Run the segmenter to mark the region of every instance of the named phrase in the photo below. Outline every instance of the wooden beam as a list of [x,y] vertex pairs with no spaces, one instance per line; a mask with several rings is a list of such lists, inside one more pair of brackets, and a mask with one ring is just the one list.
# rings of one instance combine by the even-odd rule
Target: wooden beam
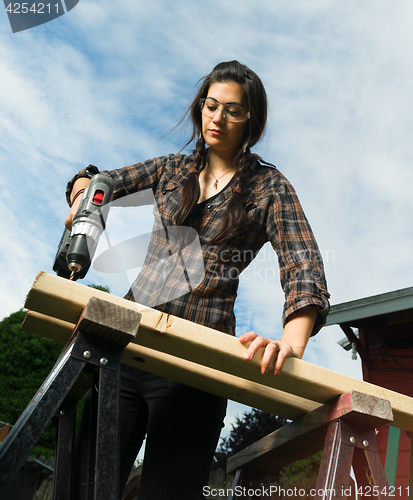
[[[406,430],[413,431],[413,398],[317,366],[304,361],[292,358],[287,359],[280,375],[275,378],[270,372],[263,376],[259,370],[263,349],[250,362],[243,359],[247,347],[233,337],[214,330],[105,293],[69,280],[42,272],[38,275],[26,301],[26,308],[73,324],[77,322],[89,299],[95,296],[141,313],[142,317],[135,345],[148,349],[147,354],[153,350],[197,365],[211,369],[220,377],[226,374],[244,381],[244,387],[256,384],[264,390],[273,389],[321,404],[352,390],[390,400],[394,415],[393,425]],[[174,367],[167,376],[173,379]],[[301,414],[305,413],[307,409],[302,409]]]
[[322,449],[324,444],[324,431],[325,425],[341,418],[358,425],[366,425],[373,428],[382,426],[392,421],[393,416],[391,406],[389,401],[381,399],[354,391],[350,391],[266,436],[228,459],[227,466],[227,473],[231,473],[241,468],[248,474],[255,471],[266,472],[271,472],[297,460],[307,457]]
[[[177,381],[239,402],[277,415],[284,418],[293,419],[320,406],[319,403],[271,388],[237,377],[152,349],[131,342],[125,349],[122,363],[162,376],[172,378]],[[35,334],[64,343],[69,339],[76,325],[58,320],[33,311],[28,311],[22,327],[24,331]]]
[[88,302],[86,307],[82,313],[76,327],[81,332],[96,335],[121,345],[125,346],[135,339],[137,334],[141,317],[140,313],[131,310],[112,303],[112,302],[95,297],[91,297]]
[[0,443],[2,443],[4,441],[8,434],[11,428],[11,426],[7,424],[3,425],[2,425],[0,429]]

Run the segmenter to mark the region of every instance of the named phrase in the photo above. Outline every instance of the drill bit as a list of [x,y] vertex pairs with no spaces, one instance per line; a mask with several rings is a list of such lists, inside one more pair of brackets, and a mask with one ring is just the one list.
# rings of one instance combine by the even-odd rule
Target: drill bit
[[72,270],[69,280],[73,280],[75,274],[75,270]]

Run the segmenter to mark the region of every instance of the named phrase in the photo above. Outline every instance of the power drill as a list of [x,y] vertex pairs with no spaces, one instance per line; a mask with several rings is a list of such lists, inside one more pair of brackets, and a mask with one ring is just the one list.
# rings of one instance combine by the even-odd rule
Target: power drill
[[78,209],[73,220],[71,231],[65,229],[61,238],[53,265],[53,269],[58,275],[71,280],[76,280],[85,276],[89,268],[100,237],[105,227],[107,217],[113,192],[113,180],[108,174],[102,173],[96,173],[91,180],[84,192]]

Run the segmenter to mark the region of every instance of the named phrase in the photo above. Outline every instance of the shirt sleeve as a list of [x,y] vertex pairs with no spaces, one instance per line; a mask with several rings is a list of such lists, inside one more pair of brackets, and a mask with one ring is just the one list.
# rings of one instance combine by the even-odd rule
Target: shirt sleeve
[[70,198],[74,183],[75,183],[77,179],[82,178],[87,178],[91,179],[95,174],[99,172],[99,170],[94,165],[90,165],[87,167],[82,169],[67,183],[66,190],[66,199],[69,206],[71,206],[71,202]]
[[[151,188],[155,190],[166,164],[172,159],[167,156],[159,158],[156,158],[118,169],[109,171],[105,170],[101,173],[106,173],[110,175],[114,181],[114,187],[113,198],[114,200],[138,191]],[[70,207],[70,195],[74,184],[77,179],[82,177],[91,178],[97,171],[91,173],[88,167],[81,170],[68,182],[66,190],[66,198]]]
[[325,323],[330,307],[326,281],[322,257],[310,226],[293,187],[285,180],[278,187],[269,215],[267,225],[267,235],[278,256],[281,285],[285,295],[285,301],[283,313],[283,326],[300,310],[310,307],[316,307],[318,313],[312,333],[314,336]]

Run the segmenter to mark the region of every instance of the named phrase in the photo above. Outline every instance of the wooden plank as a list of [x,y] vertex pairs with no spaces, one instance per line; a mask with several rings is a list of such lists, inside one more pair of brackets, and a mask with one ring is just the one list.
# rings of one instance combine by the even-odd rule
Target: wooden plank
[[[319,403],[274,389],[194,363],[136,344],[131,343],[125,349],[122,363],[139,368],[158,375],[171,378],[184,384],[234,400],[252,407],[276,414],[281,417],[293,419],[320,406]],[[75,325],[70,323],[57,320],[33,311],[28,311],[22,327],[24,331],[66,343],[73,331]]]
[[2,425],[2,427],[0,429],[0,443],[2,443],[4,441],[8,434],[11,428],[11,426],[6,424],[7,425]]
[[66,344],[70,337],[76,325],[75,324],[32,311],[28,311],[21,327],[22,330],[26,332],[35,334],[58,342],[62,344]]
[[391,402],[394,414],[394,426],[413,432],[413,398],[335,372],[298,359],[288,358],[280,375],[275,377],[270,373],[262,375],[259,370],[263,350],[257,353],[252,360],[247,362],[244,358],[246,347],[233,337],[214,330],[105,293],[68,280],[42,272],[38,275],[26,301],[26,308],[75,324],[91,296],[96,296],[122,306],[139,311],[142,315],[139,331],[136,342],[141,346],[183,359],[237,377],[246,381],[277,390],[323,404],[335,397],[352,390],[386,399]]
[[110,301],[95,297],[91,297],[79,320],[76,328],[80,331],[98,336],[119,344],[125,346],[136,338],[141,316],[139,312],[128,309],[112,303]]
[[342,418],[349,422],[359,425],[365,425],[375,428],[391,422],[393,418],[392,409],[389,401],[360,393],[356,391],[350,391],[307,414],[300,417],[293,422],[266,436],[228,459],[226,472],[231,473],[240,468],[247,470],[247,474],[254,471],[265,471],[270,472],[302,458],[305,458],[322,449],[324,442],[324,429],[326,424]]

